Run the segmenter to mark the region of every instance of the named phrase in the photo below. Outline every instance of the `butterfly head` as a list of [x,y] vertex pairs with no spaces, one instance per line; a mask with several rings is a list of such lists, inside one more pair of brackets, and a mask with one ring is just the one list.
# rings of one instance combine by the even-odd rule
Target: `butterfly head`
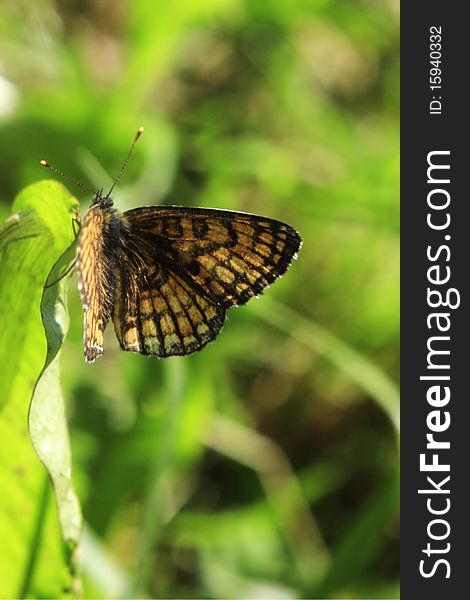
[[109,194],[103,197],[103,188],[94,193],[93,200],[92,198],[91,206],[98,206],[102,209],[110,209],[113,205],[113,201]]

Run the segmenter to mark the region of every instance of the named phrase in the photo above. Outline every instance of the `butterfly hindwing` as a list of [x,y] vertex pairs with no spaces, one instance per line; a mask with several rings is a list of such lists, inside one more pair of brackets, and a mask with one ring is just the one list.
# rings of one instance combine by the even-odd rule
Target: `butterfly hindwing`
[[146,250],[140,268],[129,270],[129,262],[121,261],[118,271],[118,282],[116,286],[113,319],[116,335],[123,350],[164,357],[189,354],[199,350],[216,337],[224,321],[226,311],[221,307],[213,304],[204,297],[166,264],[158,259],[158,250],[153,251],[143,242],[142,247]]

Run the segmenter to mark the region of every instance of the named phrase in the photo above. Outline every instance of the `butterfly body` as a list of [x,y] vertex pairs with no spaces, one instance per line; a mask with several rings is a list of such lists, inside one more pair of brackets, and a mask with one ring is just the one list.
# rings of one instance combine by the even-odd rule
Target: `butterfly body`
[[80,292],[84,310],[84,351],[87,362],[92,362],[103,353],[103,335],[109,320],[113,321],[116,335],[123,350],[162,357],[190,354],[201,349],[216,337],[224,322],[226,310],[232,306],[245,304],[251,297],[259,294],[286,270],[301,245],[300,235],[292,228],[281,222],[244,213],[220,210],[166,206],[141,207],[121,213],[113,208],[112,200],[97,192],[84,219],[80,233],[77,265]]

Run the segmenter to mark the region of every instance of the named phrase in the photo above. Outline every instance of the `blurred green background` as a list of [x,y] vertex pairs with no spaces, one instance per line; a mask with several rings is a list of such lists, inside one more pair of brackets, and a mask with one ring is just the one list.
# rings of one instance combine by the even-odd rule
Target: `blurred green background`
[[[9,0],[0,3],[0,218],[7,218],[12,199],[24,185],[48,177],[37,164],[42,157],[93,188],[110,186],[138,126],[146,128],[114,196],[118,209],[161,203],[243,210],[286,221],[299,230],[305,242],[298,261],[262,298],[231,312],[218,340],[194,356],[161,360],[120,352],[111,327],[107,333],[104,357],[89,367],[82,355],[82,313],[74,275],[69,286],[70,331],[62,352],[62,381],[69,412],[75,480],[86,523],[82,555],[85,597],[218,598],[398,598],[398,330],[399,25],[398,0],[192,0],[168,2],[145,0]],[[86,209],[90,195],[64,181]]]

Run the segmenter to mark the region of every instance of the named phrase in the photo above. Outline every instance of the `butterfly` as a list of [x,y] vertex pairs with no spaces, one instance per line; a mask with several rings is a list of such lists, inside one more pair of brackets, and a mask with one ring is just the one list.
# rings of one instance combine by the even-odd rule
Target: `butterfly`
[[[121,174],[143,129],[139,128],[126,160],[109,193],[104,196],[102,190],[96,192],[80,227],[77,257],[79,288],[84,311],[84,351],[86,362],[92,363],[103,354],[104,331],[109,321],[113,321],[116,336],[122,350],[161,357],[190,354],[200,350],[217,336],[224,322],[227,309],[244,304],[251,298],[258,295],[285,272],[301,247],[301,238],[295,229],[280,221],[246,213],[225,210],[171,206],[148,206],[132,209],[122,213],[115,209],[110,194]],[[44,160],[42,165],[57,171]]]

